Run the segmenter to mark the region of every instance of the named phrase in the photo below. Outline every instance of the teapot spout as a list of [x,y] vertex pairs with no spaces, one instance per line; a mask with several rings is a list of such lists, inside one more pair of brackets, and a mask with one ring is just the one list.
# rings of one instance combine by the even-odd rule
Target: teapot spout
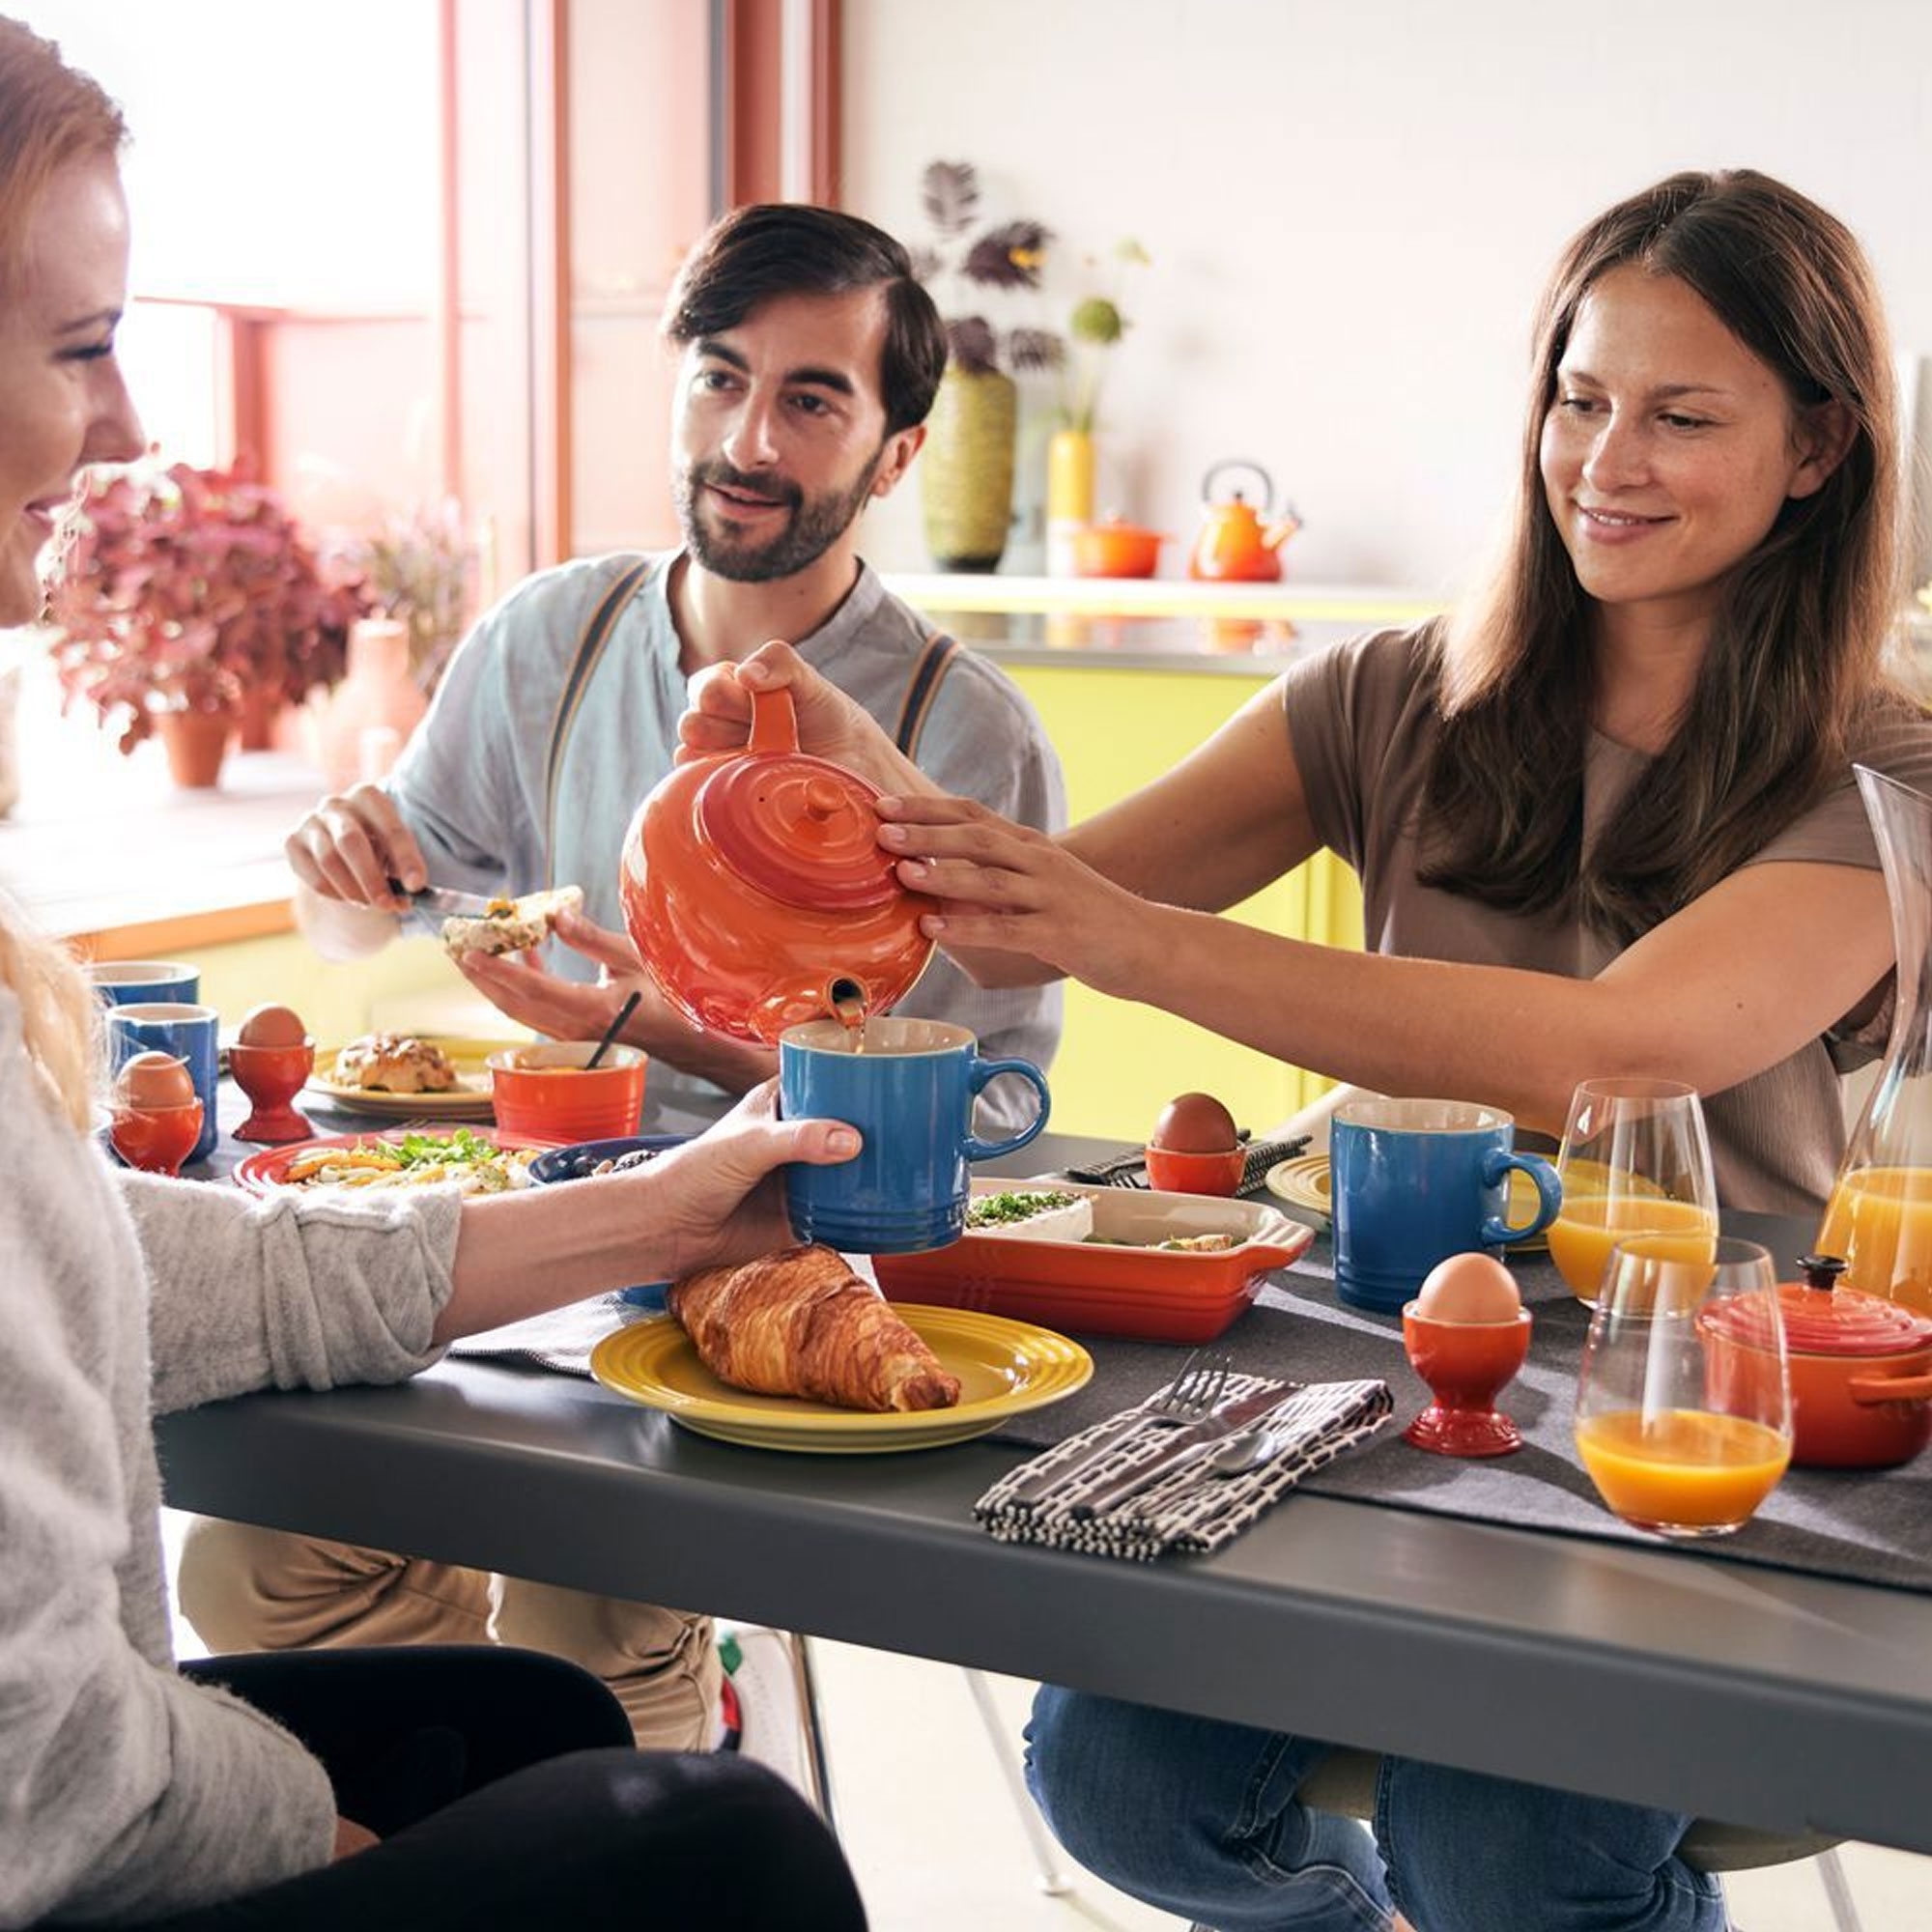
[[1262,526],[1261,539],[1264,548],[1275,552],[1301,528],[1300,521],[1292,514],[1286,514],[1280,519],[1268,522]]

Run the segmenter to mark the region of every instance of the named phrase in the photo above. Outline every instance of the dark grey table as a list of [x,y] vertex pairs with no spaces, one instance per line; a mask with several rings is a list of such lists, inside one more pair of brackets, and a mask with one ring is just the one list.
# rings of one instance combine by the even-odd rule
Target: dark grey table
[[[855,1458],[787,1455],[716,1443],[587,1382],[477,1362],[446,1362],[403,1387],[255,1396],[167,1420],[159,1434],[169,1502],[182,1508],[373,1544],[1195,1711],[1776,1830],[1806,1828],[1932,1853],[1922,1772],[1932,1761],[1932,1597],[1310,1495],[1294,1496],[1215,1558],[1146,1567],[995,1544],[971,1522],[972,1500],[1022,1452],[980,1442],[907,1454]],[[1050,1136],[1012,1163],[1013,1172],[1041,1172],[1093,1151]],[[1794,1230],[1745,1227],[1789,1250]]]

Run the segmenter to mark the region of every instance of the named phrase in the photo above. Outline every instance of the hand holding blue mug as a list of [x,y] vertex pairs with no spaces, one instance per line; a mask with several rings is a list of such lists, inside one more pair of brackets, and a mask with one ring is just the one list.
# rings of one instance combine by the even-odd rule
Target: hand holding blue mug
[[[788,1213],[798,1237],[853,1253],[904,1253],[945,1245],[962,1236],[970,1186],[969,1163],[1015,1151],[1033,1140],[1046,1124],[1050,1102],[1044,1075],[1024,1059],[983,1059],[969,1030],[932,1020],[873,1016],[859,1034],[838,1020],[813,1021],[786,1030],[780,1038],[781,1107],[784,1117],[839,1120],[859,1128],[865,1145],[856,1158],[837,1166],[786,1169]],[[1005,1075],[1026,1080],[1038,1094],[1038,1113],[1020,1132],[1002,1140],[985,1141],[972,1133],[973,1101],[991,1081]]]

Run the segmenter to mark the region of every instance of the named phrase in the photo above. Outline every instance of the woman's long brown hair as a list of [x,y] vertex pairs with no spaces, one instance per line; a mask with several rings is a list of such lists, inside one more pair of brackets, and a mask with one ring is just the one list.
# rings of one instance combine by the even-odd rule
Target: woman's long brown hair
[[[1680,173],[1610,210],[1573,240],[1554,272],[1541,308],[1516,511],[1503,564],[1487,586],[1437,633],[1439,732],[1421,793],[1421,880],[1514,913],[1572,916],[1626,943],[1716,884],[1843,777],[1858,719],[1875,704],[1910,702],[1883,668],[1899,592],[1895,537],[1899,486],[1893,383],[1881,299],[1861,247],[1842,222],[1762,173]],[[1582,864],[1582,776],[1594,694],[1587,602],[1545,500],[1539,448],[1560,364],[1582,299],[1607,271],[1628,265],[1683,281],[1781,379],[1796,412],[1833,401],[1845,411],[1854,431],[1847,453],[1816,494],[1785,502],[1773,528],[1729,583],[1689,708],[1674,735]]]

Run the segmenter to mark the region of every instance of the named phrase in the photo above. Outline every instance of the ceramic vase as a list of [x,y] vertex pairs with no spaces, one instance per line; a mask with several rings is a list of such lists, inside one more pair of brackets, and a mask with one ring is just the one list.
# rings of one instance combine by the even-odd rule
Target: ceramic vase
[[256,752],[273,749],[277,721],[286,701],[279,690],[268,687],[256,687],[244,691],[238,707],[238,749],[244,752]]
[[410,635],[407,625],[394,619],[369,618],[353,624],[348,640],[346,676],[329,696],[319,723],[319,762],[331,790],[383,778],[426,709],[428,701],[410,673]]
[[1018,389],[1010,378],[997,371],[972,372],[953,368],[944,376],[928,422],[928,437],[921,457],[922,496],[926,544],[935,565],[943,571],[989,572],[998,567],[1011,524]]
[[237,720],[229,710],[186,709],[166,710],[156,715],[156,729],[163,745],[174,782],[183,789],[204,789],[216,787]]
[[1079,531],[1094,523],[1095,454],[1093,436],[1085,430],[1063,428],[1054,433],[1047,445],[1046,539],[1048,575],[1061,577],[1077,575],[1075,539]]

